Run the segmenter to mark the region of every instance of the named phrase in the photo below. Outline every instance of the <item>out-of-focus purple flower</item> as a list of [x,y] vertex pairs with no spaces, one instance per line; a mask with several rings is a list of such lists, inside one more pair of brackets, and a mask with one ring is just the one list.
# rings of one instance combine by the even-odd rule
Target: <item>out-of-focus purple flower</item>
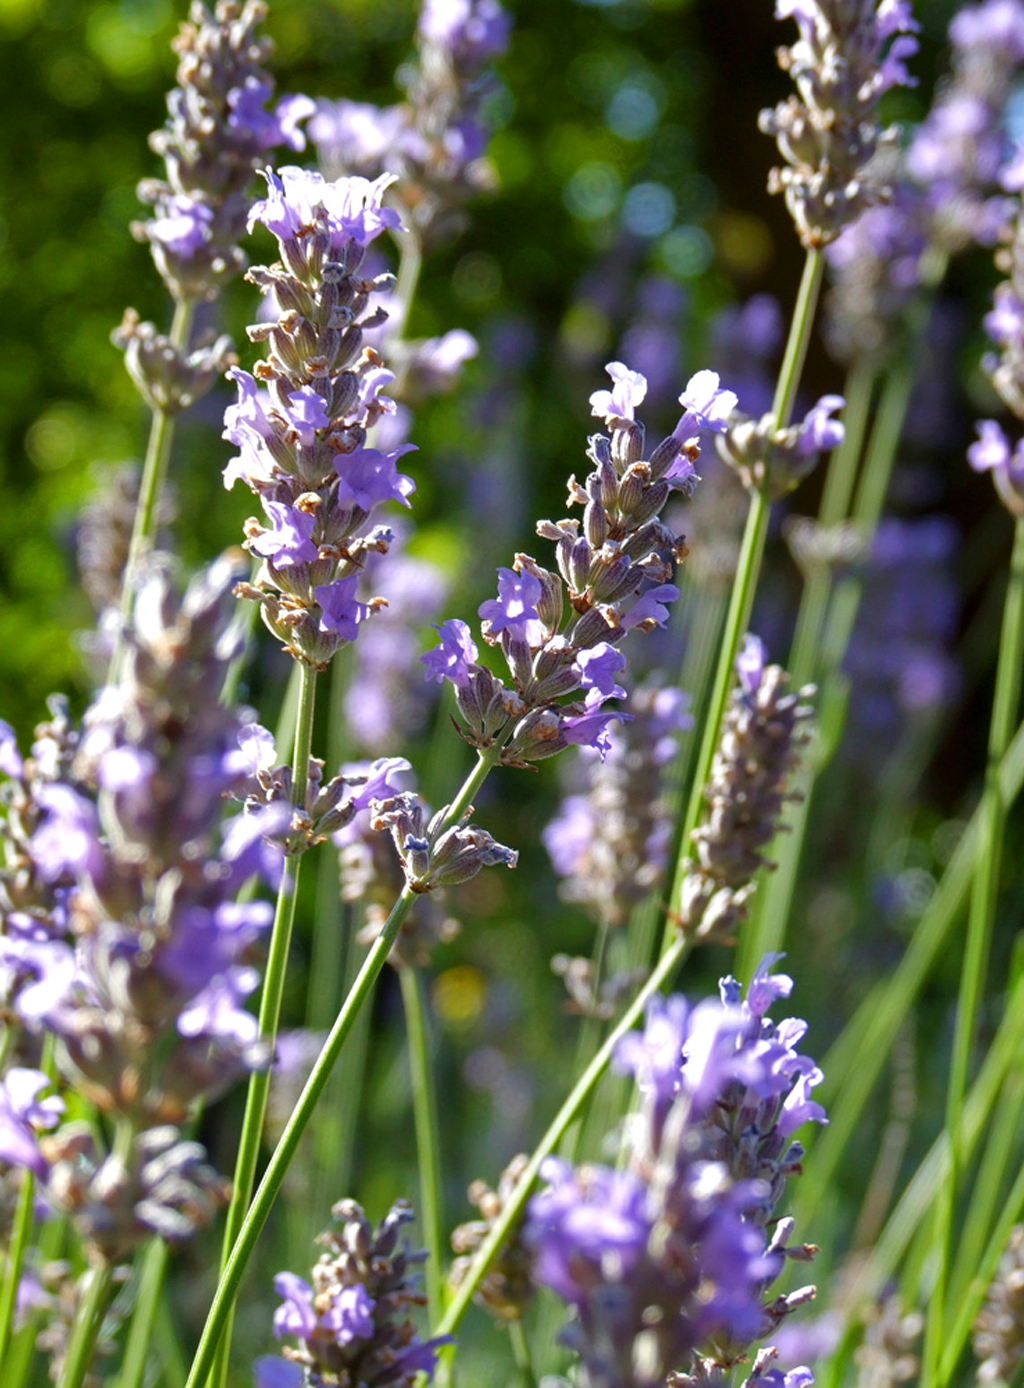
[[469,667],[478,661],[479,651],[472,639],[468,625],[460,619],[450,619],[434,627],[439,635],[438,645],[420,657],[421,661],[426,667],[426,680],[435,679],[440,684],[446,677],[457,686],[465,684],[469,673]]
[[16,735],[10,725],[5,720],[0,720],[0,773],[12,779],[18,779],[22,776],[24,769],[24,762],[17,745]]
[[1011,463],[1012,453],[1010,441],[1001,426],[995,420],[983,420],[977,422],[978,440],[968,448],[967,455],[970,466],[977,472],[1004,470],[1008,471]]
[[305,147],[305,137],[298,124],[313,115],[317,105],[305,95],[288,96],[280,100],[272,114],[263,109],[273,92],[272,84],[250,75],[241,87],[230,91],[227,98],[229,127],[252,134],[261,149],[270,149],[281,145],[300,153]]
[[986,332],[997,345],[1004,348],[1024,348],[1024,306],[1010,282],[1003,282],[997,286],[994,295],[994,307],[985,317],[983,321]]
[[508,44],[513,19],[496,0],[427,0],[420,13],[419,32],[423,37],[449,51],[457,62],[478,67],[505,52]]
[[51,1129],[57,1124],[65,1108],[63,1100],[56,1096],[39,1099],[40,1092],[53,1083],[43,1072],[16,1066],[11,1068],[0,1082],[0,1160],[10,1165],[29,1169],[39,1176],[45,1175],[47,1166],[38,1146],[36,1133]]
[[736,658],[736,672],[740,687],[749,698],[755,694],[761,683],[767,660],[767,653],[763,643],[757,636],[747,633]]
[[534,1278],[571,1304],[582,1304],[591,1285],[603,1276],[610,1281],[627,1281],[647,1242],[651,1230],[645,1214],[646,1189],[633,1174],[597,1166],[581,1168],[579,1172],[557,1158],[547,1158],[541,1169],[541,1176],[549,1185],[530,1201],[527,1239],[536,1251]]
[[369,103],[361,103],[345,100],[331,101],[322,99],[317,102],[316,112],[308,124],[309,135],[316,145],[326,168],[342,167],[365,173],[377,172],[388,164],[387,155],[398,146],[407,117],[402,107],[396,106],[381,108]]
[[262,1356],[254,1362],[254,1380],[255,1388],[302,1388],[304,1373],[300,1365],[277,1356]]
[[800,425],[796,449],[797,453],[802,456],[829,451],[839,445],[843,440],[845,431],[843,423],[830,417],[845,406],[844,397],[837,395],[825,395],[808,412]]
[[226,1042],[242,1055],[258,1040],[259,1030],[257,1019],[241,1005],[259,984],[259,975],[255,969],[233,966],[213,978],[180,1013],[176,1028],[183,1038],[200,1038]]
[[160,215],[149,224],[150,237],[180,259],[188,259],[208,243],[213,216],[212,210],[203,200],[183,195],[174,195],[160,205]]
[[98,875],[102,868],[102,856],[99,844],[99,825],[94,805],[63,783],[41,787],[36,797],[38,805],[46,815],[32,837],[32,848],[38,871],[45,880],[55,882],[65,875]]
[[278,1339],[288,1334],[300,1339],[311,1339],[317,1331],[327,1331],[337,1345],[344,1346],[356,1338],[367,1339],[373,1334],[373,1319],[374,1301],[368,1297],[362,1284],[358,1283],[334,1296],[327,1311],[318,1313],[313,1304],[313,1288],[295,1274],[284,1272],[274,1278],[275,1291],[285,1299],[274,1315],[274,1332]]
[[568,877],[574,874],[593,838],[595,826],[587,795],[573,795],[565,798],[561,803],[559,815],[544,828],[541,835],[542,841],[551,859],[553,868],[559,876]]
[[589,397],[593,415],[604,419],[609,428],[619,427],[621,423],[632,423],[635,418],[635,410],[643,401],[647,392],[647,381],[642,375],[629,369],[622,362],[612,362],[607,365],[606,369],[614,384],[611,391],[603,390],[595,392]]
[[465,363],[477,356],[479,352],[479,345],[470,333],[462,329],[454,329],[440,337],[428,339],[415,344],[410,366],[420,387],[432,393],[440,393],[452,388],[459,376]]
[[658,1106],[665,1107],[672,1102],[681,1090],[684,1050],[689,1031],[691,1010],[686,998],[680,995],[673,995],[667,998],[655,994],[646,1005],[643,1031],[633,1030],[622,1037],[615,1048],[613,1067],[618,1073],[632,1074],[642,1095],[649,1098]]

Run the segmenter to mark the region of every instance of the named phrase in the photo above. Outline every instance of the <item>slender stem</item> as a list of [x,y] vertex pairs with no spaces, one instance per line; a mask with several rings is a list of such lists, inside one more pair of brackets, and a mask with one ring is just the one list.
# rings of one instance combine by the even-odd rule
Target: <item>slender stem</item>
[[[149,438],[140,485],[128,557],[122,582],[121,609],[125,618],[129,615],[138,566],[145,552],[151,545],[156,525],[157,508],[167,471],[173,440],[176,415],[153,406]],[[195,302],[184,299],[176,302],[169,338],[172,347],[182,350],[187,346],[194,318]]]
[[85,1275],[86,1284],[76,1310],[69,1344],[60,1381],[59,1388],[81,1388],[89,1369],[96,1341],[100,1331],[112,1279],[113,1267],[105,1263],[89,1269]]
[[443,1254],[443,1193],[441,1151],[436,1092],[421,973],[411,965],[398,969],[408,1037],[420,1189],[420,1221],[428,1256],[425,1268],[425,1281],[430,1321],[435,1322],[442,1313],[443,1279],[441,1274]]
[[508,1321],[508,1331],[515,1364],[519,1372],[523,1388],[536,1388],[537,1382],[529,1344],[522,1321],[517,1318]]
[[[24,1259],[33,1220],[35,1186],[34,1173],[26,1168],[23,1173],[23,1178],[15,1210],[0,1291],[0,1365],[4,1365],[11,1341],[14,1315]],[[41,1056],[41,1069],[53,1081],[55,1074],[54,1056],[55,1041],[52,1033],[46,1033]],[[6,1044],[13,1036],[13,1028],[6,1028],[3,1038]]]
[[[398,898],[382,930],[371,947],[337,1017],[273,1153],[224,1266],[193,1362],[186,1388],[196,1388],[208,1382],[221,1338],[227,1325],[241,1278],[272,1208],[302,1136],[360,1010],[370,996],[392,946],[417,896],[408,886]],[[454,824],[471,805],[473,799],[501,754],[498,746],[479,752],[477,762],[445,816],[444,827]]]
[[929,1386],[939,1381],[940,1361],[944,1355],[946,1296],[955,1207],[964,1165],[961,1123],[964,1096],[988,965],[991,936],[996,914],[1007,806],[999,784],[999,767],[1011,739],[1020,700],[1022,667],[1024,660],[1024,516],[1017,519],[1003,618],[990,731],[985,783],[980,808],[980,850],[974,873],[948,1083],[945,1125],[951,1144],[950,1170],[937,1205],[935,1243],[938,1256],[936,1282],[929,1304],[921,1384]]
[[[829,1126],[813,1143],[813,1158],[794,1197],[794,1215],[799,1227],[812,1227],[816,1213],[830,1189],[843,1153],[862,1131],[861,1116],[871,1096],[894,1039],[950,935],[961,910],[967,903],[973,873],[981,852],[981,807],[971,818],[916,929],[908,947],[892,975],[875,986],[821,1064],[826,1078],[822,1087],[824,1100],[829,1108]],[[1018,730],[999,770],[1003,800],[1011,806],[1024,788],[1024,724]]]
[[[741,637],[747,625],[759,572],[770,512],[770,503],[760,491],[752,493],[737,569],[725,622],[715,675],[704,723],[702,739],[694,770],[688,806],[683,823],[679,854],[669,901],[673,910],[679,902],[691,836],[699,821],[705,788],[720,733],[720,728],[733,678],[734,664]],[[671,919],[666,922],[661,949],[669,947],[676,930]]]
[[0,1293],[0,1365],[4,1364],[11,1337],[18,1288],[20,1281],[24,1257],[32,1227],[35,1180],[31,1170],[25,1169],[15,1211]]
[[147,1360],[151,1348],[156,1314],[160,1302],[165,1272],[168,1260],[168,1245],[161,1239],[155,1236],[147,1244],[139,1261],[138,1285],[136,1299],[117,1388],[141,1388]]
[[478,1250],[471,1265],[434,1333],[449,1334],[456,1328],[499,1249],[517,1222],[544,1161],[554,1151],[608,1066],[619,1040],[640,1020],[646,1003],[672,975],[688,953],[689,941],[681,936],[677,936],[633,1002],[623,1015],[574,1087],[545,1132],[489,1234]]
[[848,517],[858,465],[869,417],[872,397],[878,372],[874,359],[866,354],[857,358],[847,373],[844,391],[845,407],[843,412],[844,438],[832,455],[825,479],[818,517],[819,524],[825,527],[836,525]]
[[[705,786],[719,738],[721,723],[734,675],[734,664],[741,637],[747,626],[759,575],[771,508],[770,500],[759,490],[751,494],[749,510],[723,634],[722,642],[683,828],[670,901],[673,908],[678,904],[691,835],[699,820]],[[807,255],[772,408],[779,429],[788,425],[811,335],[824,269],[822,252],[811,250]],[[675,926],[667,920],[661,950],[670,948]]]
[[782,429],[788,426],[808,349],[824,272],[824,256],[820,250],[808,250],[772,406],[777,428]]
[[[222,1272],[239,1231],[253,1190],[271,1080],[270,1066],[252,1073],[249,1081],[246,1105],[238,1147],[231,1199],[227,1213],[222,1251]],[[259,1014],[259,1035],[273,1050],[278,1028],[296,906],[299,878],[303,855],[296,855],[286,869],[278,893]],[[316,670],[302,663],[292,765],[293,783],[293,804],[298,808],[305,808],[315,702]],[[231,1313],[229,1308],[228,1332],[223,1339],[217,1382],[226,1383]]]

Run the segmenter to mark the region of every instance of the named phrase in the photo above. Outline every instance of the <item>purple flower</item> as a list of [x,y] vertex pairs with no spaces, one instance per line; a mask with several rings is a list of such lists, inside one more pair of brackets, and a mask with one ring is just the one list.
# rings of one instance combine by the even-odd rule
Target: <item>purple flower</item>
[[215,977],[198,993],[178,1016],[177,1029],[180,1035],[187,1038],[201,1037],[229,1043],[241,1050],[251,1047],[260,1034],[257,1019],[240,1004],[258,985],[261,978],[255,969],[233,966]]
[[668,609],[664,604],[676,601],[679,596],[679,589],[673,584],[661,584],[642,594],[638,600],[622,619],[622,627],[627,630],[637,627],[650,631],[655,626],[663,626],[669,617]]
[[419,658],[426,667],[426,680],[435,679],[440,684],[446,677],[457,687],[467,684],[471,667],[478,661],[479,651],[472,639],[468,625],[459,619],[450,619],[435,627],[440,639],[438,645]]
[[43,1072],[22,1067],[12,1067],[0,1082],[0,1160],[12,1166],[28,1168],[40,1177],[46,1175],[47,1165],[38,1147],[36,1132],[52,1129],[57,1124],[65,1108],[63,1100],[54,1096],[39,1100],[39,1093],[53,1083]]
[[755,635],[748,633],[744,639],[743,645],[737,654],[735,663],[737,677],[741,689],[748,698],[753,697],[759,689],[766,665],[767,655],[763,642]]
[[286,165],[276,173],[269,169],[263,173],[268,183],[268,197],[254,204],[249,213],[249,231],[259,222],[267,227],[283,245],[320,221],[329,235],[332,252],[337,252],[352,242],[364,248],[386,229],[400,229],[401,223],[397,212],[382,205],[383,192],[395,180],[392,174],[383,174],[372,182],[360,177],[341,178],[329,183],[317,172]]
[[600,709],[605,697],[597,688],[591,688],[586,697],[583,714],[563,715],[561,719],[561,732],[569,744],[590,748],[597,751],[602,761],[611,750],[612,745],[609,730],[614,721],[630,721],[631,715],[621,712],[602,713]]
[[994,307],[983,319],[985,331],[996,344],[1004,348],[1024,346],[1024,306],[1009,282],[1001,282],[994,291]]
[[404,444],[387,454],[374,448],[361,448],[352,453],[336,455],[335,468],[339,477],[338,497],[341,504],[348,503],[368,513],[377,505],[394,500],[407,507],[411,505],[408,498],[416,488],[411,478],[397,472],[396,463],[398,458],[416,449],[414,445]]
[[176,194],[161,201],[159,205],[161,214],[149,223],[147,229],[148,235],[172,254],[184,260],[191,258],[196,252],[209,243],[214,211],[200,199],[180,194]]
[[12,728],[6,721],[0,719],[0,773],[12,779],[18,779],[22,776],[24,769],[24,763],[17,745],[16,737]]
[[254,1362],[254,1378],[255,1388],[302,1388],[305,1375],[300,1365],[276,1356],[262,1356]]
[[630,370],[622,362],[610,362],[605,369],[614,382],[612,391],[603,390],[595,392],[589,397],[593,415],[604,418],[609,428],[619,428],[634,422],[636,409],[643,401],[647,392],[647,381],[643,376]]
[[313,1308],[313,1288],[298,1275],[288,1272],[281,1272],[274,1277],[274,1289],[283,1299],[283,1303],[275,1312],[273,1319],[274,1334],[279,1339],[287,1335],[299,1338],[310,1338],[317,1327],[317,1315]]
[[559,815],[544,828],[541,835],[542,842],[550,857],[554,871],[560,876],[567,877],[573,876],[579,869],[594,838],[594,821],[587,795],[567,796],[562,802]]
[[327,585],[314,586],[314,599],[321,609],[319,630],[338,633],[345,640],[353,642],[356,638],[358,625],[369,616],[370,609],[365,603],[358,601],[355,595],[359,580],[357,575],[350,575]]
[[289,403],[286,412],[286,418],[296,433],[299,443],[307,447],[313,445],[316,431],[327,427],[330,423],[330,418],[323,399],[312,387],[304,386],[288,395]]
[[996,421],[984,420],[977,423],[979,440],[968,448],[967,455],[970,466],[977,472],[992,471],[997,474],[1001,474],[1013,481],[1024,479],[1024,439],[1011,450],[1010,440]]
[[660,1107],[666,1107],[680,1091],[682,1084],[683,1051],[689,1031],[690,1007],[685,997],[676,994],[667,998],[655,994],[646,1004],[643,1031],[633,1030],[622,1037],[615,1048],[613,1066],[618,1073],[632,1074],[642,1095],[649,1098]]
[[535,1279],[571,1304],[582,1305],[592,1285],[600,1280],[627,1281],[647,1242],[651,1230],[645,1214],[646,1188],[632,1173],[591,1165],[575,1171],[560,1159],[548,1158],[541,1168],[541,1176],[549,1185],[530,1200],[524,1238],[536,1250]]
[[277,1275],[274,1280],[275,1289],[284,1301],[274,1314],[273,1327],[277,1339],[289,1334],[299,1339],[312,1339],[317,1331],[328,1331],[337,1345],[344,1346],[356,1338],[370,1339],[374,1332],[373,1311],[376,1304],[367,1294],[361,1282],[332,1293],[330,1307],[319,1315],[313,1304],[313,1288],[296,1274],[285,1272]]
[[267,729],[256,723],[246,724],[239,732],[238,737],[239,747],[244,757],[248,772],[253,778],[261,770],[270,771],[276,764],[277,760],[274,736]]
[[265,392],[261,392],[254,378],[249,373],[233,366],[226,374],[238,386],[238,401],[226,409],[224,417],[225,428],[222,437],[238,446],[242,451],[225,466],[223,475],[225,488],[230,489],[239,478],[251,484],[254,480],[267,481],[273,476],[274,460],[267,447],[267,442],[273,438],[273,428],[264,408]]
[[769,972],[773,965],[785,956],[780,953],[768,953],[762,958],[755,971],[747,990],[746,1005],[752,1016],[761,1019],[776,1001],[790,997],[793,987],[793,979],[785,974],[773,975]]
[[398,145],[401,132],[407,121],[406,111],[400,106],[381,108],[369,103],[359,103],[343,99],[335,102],[322,99],[317,102],[316,113],[309,122],[308,133],[316,145],[322,163],[330,170],[354,169],[365,172],[377,172],[388,156]]
[[383,757],[368,763],[354,763],[343,766],[341,775],[346,779],[357,778],[362,782],[349,800],[357,811],[368,808],[373,799],[383,800],[399,794],[404,787],[403,774],[412,770],[409,760],[402,757]]
[[249,74],[245,79],[243,86],[228,91],[228,127],[252,137],[260,148],[266,150],[282,145],[300,153],[305,147],[305,137],[297,124],[313,114],[316,108],[315,103],[303,94],[281,98],[272,115],[262,108],[273,93],[272,84]]
[[626,657],[608,642],[602,642],[578,652],[574,667],[582,688],[587,689],[595,688],[604,697],[626,698],[625,690],[616,683],[615,677],[627,667]]
[[456,62],[478,66],[502,54],[507,48],[512,22],[511,16],[494,0],[427,0],[420,13],[419,32],[424,38],[448,50]]
[[845,399],[838,395],[825,395],[809,411],[800,425],[796,449],[797,454],[804,457],[833,449],[842,442],[844,435],[843,422],[830,418],[834,412],[844,407]]
[[37,805],[45,812],[45,818],[32,836],[31,845],[38,872],[45,881],[55,882],[67,874],[98,877],[102,870],[103,857],[99,842],[99,823],[95,808],[90,802],[66,785],[53,784],[41,787],[36,796]]
[[954,17],[949,28],[950,41],[958,48],[968,50],[974,48],[1000,50],[1019,63],[1024,57],[1024,7],[1016,0],[987,0],[983,4],[962,7]]
[[533,644],[540,624],[537,606],[542,596],[542,587],[539,579],[529,572],[517,573],[509,568],[499,568],[498,597],[484,602],[478,609],[478,614],[488,625],[488,634],[495,636],[507,630],[512,638],[525,640]]
[[698,436],[702,429],[720,433],[725,432],[729,418],[738,403],[734,392],[720,388],[720,377],[715,371],[703,370],[691,377],[679,400],[685,411],[673,432],[674,437],[684,443]]
[[264,499],[263,506],[273,526],[270,530],[263,531],[248,540],[248,545],[252,552],[270,561],[278,568],[288,567],[301,563],[315,563],[318,557],[318,548],[310,538],[316,522],[315,513],[298,510],[285,504]]
[[451,388],[457,379],[465,363],[478,355],[479,347],[472,335],[463,329],[453,329],[441,337],[428,339],[415,345],[411,367],[422,387],[433,392],[442,392]]

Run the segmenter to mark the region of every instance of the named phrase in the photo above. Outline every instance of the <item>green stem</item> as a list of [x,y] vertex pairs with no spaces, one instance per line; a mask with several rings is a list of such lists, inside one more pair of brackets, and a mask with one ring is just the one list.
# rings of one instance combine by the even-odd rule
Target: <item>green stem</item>
[[[121,611],[125,619],[129,616],[139,565],[144,554],[151,546],[155,530],[158,504],[166,476],[173,440],[176,415],[153,406],[150,430],[126,566],[122,582]],[[171,345],[178,350],[184,350],[190,337],[195,309],[194,301],[184,299],[176,302],[169,338]]]
[[508,1321],[508,1331],[515,1364],[519,1372],[523,1388],[538,1388],[529,1345],[521,1319],[516,1318]]
[[[860,574],[846,575],[834,586],[830,571],[823,566],[808,575],[802,595],[789,666],[795,685],[820,680],[822,721],[839,719],[833,734],[817,743],[797,787],[803,797],[788,814],[786,835],[775,842],[773,853],[778,865],[755,908],[741,948],[740,977],[747,975],[766,952],[783,949],[817,776],[824,769],[837,743],[845,711],[841,671],[861,602],[864,581]],[[931,299],[921,302],[910,329],[906,348],[885,380],[851,514],[868,552],[880,519],[930,317]],[[851,503],[858,457],[868,419],[873,375],[866,365],[851,371],[847,384],[846,435],[831,464],[818,518],[822,525],[839,523]]]
[[945,1124],[951,1143],[950,1171],[937,1206],[935,1244],[938,1257],[936,1284],[929,1303],[922,1381],[923,1388],[945,1381],[938,1372],[943,1355],[946,1291],[956,1199],[963,1174],[963,1156],[960,1129],[964,1095],[988,965],[991,937],[996,913],[1007,807],[1000,785],[999,768],[1010,741],[1020,700],[1022,667],[1024,660],[1024,516],[1017,520],[1004,610],[989,740],[985,783],[980,807],[979,852],[974,873],[950,1067]]
[[[724,626],[716,671],[704,723],[700,748],[694,769],[689,800],[682,831],[679,852],[669,902],[673,911],[680,900],[691,836],[699,821],[705,788],[719,739],[721,722],[734,676],[734,666],[740,640],[747,626],[759,572],[770,512],[770,504],[762,492],[752,493],[736,574]],[[666,923],[661,950],[670,946],[675,933],[675,926],[671,918]]]
[[92,1268],[85,1274],[86,1286],[76,1309],[71,1335],[60,1381],[59,1388],[81,1388],[89,1369],[96,1341],[101,1328],[112,1279],[113,1267],[107,1264]]
[[825,263],[823,253],[818,250],[808,250],[792,319],[788,339],[773,401],[772,412],[775,417],[777,430],[788,426],[808,349],[823,277]]
[[20,1281],[24,1257],[32,1227],[35,1182],[33,1173],[25,1168],[15,1211],[0,1293],[0,1365],[4,1364],[11,1337],[18,1288]]
[[544,1134],[489,1234],[477,1251],[472,1263],[434,1333],[449,1334],[455,1330],[496,1254],[518,1221],[543,1162],[552,1154],[608,1066],[618,1042],[640,1020],[647,1002],[669,979],[684,959],[689,949],[689,940],[677,936],[633,1002],[623,1015],[574,1087]]
[[151,1348],[156,1314],[160,1302],[165,1272],[168,1260],[168,1246],[161,1238],[151,1238],[140,1258],[136,1298],[117,1388],[141,1388],[148,1356]]
[[[929,904],[918,923],[908,949],[890,977],[877,985],[863,1002],[821,1064],[826,1078],[822,1086],[823,1100],[829,1108],[830,1126],[813,1142],[813,1157],[794,1199],[794,1214],[800,1227],[812,1227],[815,1214],[830,1187],[843,1153],[861,1128],[861,1117],[897,1034],[966,903],[981,844],[981,807],[973,814]],[[1001,793],[1006,806],[1013,804],[1024,786],[1024,726],[1020,727],[1000,766]]]
[[[355,1021],[370,995],[394,942],[417,896],[408,886],[398,898],[379,936],[371,947],[337,1017],[273,1153],[224,1264],[185,1388],[196,1388],[208,1382],[221,1338],[228,1324],[238,1286],[307,1125]],[[470,807],[473,799],[501,754],[498,746],[479,752],[477,763],[465,781],[444,819],[444,829],[457,822]]]
[[398,969],[407,1029],[419,1174],[420,1200],[420,1221],[428,1256],[425,1268],[425,1280],[429,1317],[432,1323],[438,1320],[442,1311],[443,1281],[441,1270],[443,1258],[443,1201],[442,1168],[436,1092],[421,972],[412,966],[405,966]]
[[[699,821],[705,787],[720,734],[721,723],[734,675],[734,664],[740,641],[748,624],[761,565],[771,507],[771,503],[760,490],[752,493],[737,569],[733,585],[699,753],[695,768],[669,905],[673,910],[679,901],[690,838]],[[773,403],[772,412],[780,429],[788,425],[811,335],[824,269],[823,253],[811,250],[807,255]],[[675,929],[671,917],[666,923],[661,950],[670,948]]]
[[843,413],[844,438],[832,455],[825,479],[817,522],[824,527],[831,527],[845,520],[849,514],[857,470],[869,418],[871,402],[878,372],[873,357],[862,355],[856,359],[847,374],[844,390],[845,406]]
[[[222,1272],[239,1232],[254,1186],[271,1079],[270,1066],[252,1073],[248,1087],[246,1105],[239,1142],[231,1198],[227,1213],[222,1250]],[[288,862],[279,888],[259,1012],[259,1035],[273,1050],[278,1028],[296,906],[302,857],[301,853]],[[316,670],[302,663],[292,766],[293,782],[292,802],[298,808],[305,808],[315,702]],[[229,1306],[228,1332],[224,1335],[218,1373],[214,1382],[226,1384],[232,1311]]]

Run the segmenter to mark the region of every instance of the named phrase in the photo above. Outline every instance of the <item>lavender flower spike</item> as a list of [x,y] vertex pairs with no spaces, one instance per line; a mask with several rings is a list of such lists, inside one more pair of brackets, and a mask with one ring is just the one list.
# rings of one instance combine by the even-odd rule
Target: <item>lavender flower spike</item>
[[919,29],[906,0],[777,0],[776,18],[795,20],[800,39],[790,47],[778,49],[779,65],[792,76],[799,94],[760,114],[760,129],[775,137],[786,166],[772,169],[768,190],[783,193],[800,237],[807,248],[821,248],[830,242],[866,208],[886,200],[890,191],[877,154],[899,142],[897,128],[881,129],[876,116],[880,96],[893,85],[914,85],[904,61],[918,50],[912,34]]
[[679,929],[697,939],[727,940],[738,923],[744,920],[756,873],[767,861],[764,851],[774,837],[786,796],[786,781],[798,763],[799,750],[807,740],[799,727],[811,717],[811,709],[803,701],[815,691],[809,686],[795,694],[786,693],[788,678],[779,666],[767,664],[762,642],[748,635],[735,663],[739,683],[727,708],[706,794],[707,815],[692,836],[698,861],[689,863],[679,906]]
[[[247,548],[263,561],[253,584],[241,586],[240,593],[259,602],[265,623],[297,660],[324,669],[341,644],[355,639],[359,628],[386,600],[359,596],[359,580],[369,557],[388,552],[394,533],[373,521],[377,507],[394,501],[406,506],[415,483],[396,469],[409,444],[387,452],[367,446],[367,430],[395,406],[383,393],[393,379],[376,352],[363,344],[363,331],[384,321],[380,311],[367,312],[370,294],[390,284],[390,276],[368,281],[359,273],[366,249],[385,229],[399,229],[398,214],[381,201],[392,177],[325,179],[319,173],[288,166],[277,172],[267,170],[268,195],[250,209],[250,227],[260,222],[277,237],[281,261],[273,267],[255,267],[247,276],[281,307],[275,320],[250,329],[252,339],[267,343],[267,358],[256,368],[265,393],[249,373],[234,371],[239,400],[225,414],[225,436],[242,450],[225,471],[226,486],[241,478],[260,497],[269,526],[252,517],[246,524]],[[297,355],[293,305],[301,305],[310,341]]]

